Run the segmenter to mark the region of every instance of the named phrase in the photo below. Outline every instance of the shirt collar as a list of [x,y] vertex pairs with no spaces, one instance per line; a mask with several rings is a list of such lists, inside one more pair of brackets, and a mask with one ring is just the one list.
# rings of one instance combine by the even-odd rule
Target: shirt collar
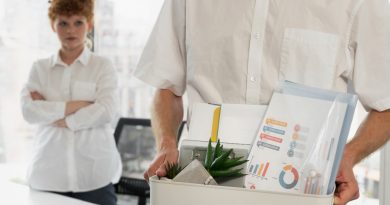
[[[89,62],[91,56],[91,52],[88,48],[84,48],[82,52],[77,58],[74,62],[79,62],[83,65],[86,66]],[[52,65],[50,66],[55,67],[56,65],[60,65],[67,66],[62,60],[60,56],[60,51],[58,51],[52,58]]]
[[87,65],[89,62],[91,54],[91,52],[86,46],[83,50],[83,51],[79,57],[77,58],[75,62],[79,61],[82,65],[87,66]]

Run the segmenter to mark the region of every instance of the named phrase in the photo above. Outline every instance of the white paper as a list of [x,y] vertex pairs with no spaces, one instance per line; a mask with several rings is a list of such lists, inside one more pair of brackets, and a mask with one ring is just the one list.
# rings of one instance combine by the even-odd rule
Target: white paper
[[259,105],[231,104],[223,104],[220,106],[202,103],[196,103],[193,107],[190,127],[189,132],[189,140],[207,141],[210,139],[211,135],[214,117],[214,112],[216,108],[220,107],[221,109],[219,117],[217,137],[221,142],[226,143],[246,144],[250,145],[252,142],[262,121],[267,106]]
[[242,144],[251,144],[255,135],[256,135],[257,130],[260,125],[267,106],[255,105],[228,104],[227,104],[223,104],[221,110],[219,127],[218,132],[218,138],[223,142]]
[[192,110],[191,123],[190,123],[188,139],[192,140],[205,141],[209,141],[211,134],[214,112],[216,108],[221,107],[217,105],[208,104],[204,103],[195,103],[193,106]]
[[326,193],[326,191],[335,155],[337,144],[344,118],[348,104],[335,101],[329,101],[291,95],[274,93],[255,140],[248,158],[247,176],[245,182],[246,188],[300,193],[321,194]]

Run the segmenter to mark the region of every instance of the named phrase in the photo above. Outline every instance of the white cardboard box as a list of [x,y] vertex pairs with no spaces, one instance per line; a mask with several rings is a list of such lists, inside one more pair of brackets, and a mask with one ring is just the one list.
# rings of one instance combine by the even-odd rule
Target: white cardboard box
[[284,205],[288,204],[311,205],[329,205],[333,204],[333,195],[318,195],[296,194],[273,192],[253,190],[242,188],[223,186],[205,185],[185,183],[160,180],[155,176],[150,179],[150,186],[151,190],[150,201],[151,205],[209,205],[213,204],[220,205],[220,204],[227,205],[240,205],[261,204]]
[[[229,182],[223,186],[205,185],[189,183],[175,182],[168,180],[160,180],[154,175],[150,180],[150,205],[209,205],[213,204],[220,205],[240,205],[261,204],[284,205],[288,204],[311,205],[333,205],[333,195],[317,195],[301,194],[254,190],[238,187],[226,186],[230,184],[232,185],[243,184],[242,177]],[[205,147],[207,142],[194,141],[190,140],[183,140],[180,147],[181,159],[184,162],[187,157],[190,161],[191,156],[195,154],[192,150],[197,147]],[[249,145],[235,144],[223,144],[228,149],[233,148],[239,156],[247,154]]]
[[[233,186],[220,186],[175,182],[168,180],[160,180],[155,176],[150,179],[150,201],[151,205],[212,205],[210,204],[237,205],[266,204],[279,205],[293,204],[306,205],[333,205],[333,194],[327,195],[317,195],[254,190]],[[252,141],[250,137],[244,142],[238,143],[233,137],[240,136],[241,140],[243,135],[248,135],[249,132],[256,133],[258,127],[256,123],[260,123],[262,118],[262,114],[265,108],[259,107],[250,107],[257,112],[243,112],[238,104],[227,107],[228,113],[221,111],[220,118],[219,129],[227,129],[226,132],[218,130],[217,135],[220,134],[219,138],[221,138],[224,148],[233,149],[238,156],[247,155]],[[197,116],[193,113],[189,136],[187,139],[182,139],[180,147],[180,165],[182,166],[188,163],[194,158],[202,158],[205,152],[212,128],[215,113],[214,111],[216,106],[208,105],[197,105],[202,106],[204,112],[199,112]],[[229,116],[237,112],[241,115],[237,116],[237,120],[231,121]],[[224,185],[237,184],[242,184],[241,180],[237,180]],[[231,137],[226,138],[224,133],[234,133]],[[233,129],[246,132],[233,132],[229,129]],[[253,119],[250,124],[246,123],[248,118]],[[211,110],[205,112],[204,109]]]

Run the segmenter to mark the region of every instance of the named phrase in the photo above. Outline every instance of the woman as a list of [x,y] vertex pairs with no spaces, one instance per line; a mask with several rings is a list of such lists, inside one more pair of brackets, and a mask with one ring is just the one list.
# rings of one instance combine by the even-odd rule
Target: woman
[[116,115],[117,101],[117,77],[114,69],[109,60],[91,53],[85,45],[87,33],[91,31],[93,24],[93,16],[94,0],[52,0],[49,10],[49,15],[52,29],[56,33],[61,44],[59,51],[53,57],[39,60],[34,63],[27,83],[22,92],[22,109],[25,120],[38,126],[38,130],[34,139],[34,145],[32,159],[28,172],[28,179],[30,187],[34,189],[54,192],[98,204],[111,205],[116,204],[116,198],[112,184],[118,182],[122,169],[120,159],[110,127],[110,123]]

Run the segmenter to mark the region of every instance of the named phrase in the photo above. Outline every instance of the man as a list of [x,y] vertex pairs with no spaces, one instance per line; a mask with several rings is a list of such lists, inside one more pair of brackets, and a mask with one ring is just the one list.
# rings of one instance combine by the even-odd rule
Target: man
[[189,108],[195,102],[219,103],[268,104],[273,90],[280,80],[287,80],[311,86],[343,92],[347,92],[348,82],[352,82],[353,87],[360,100],[370,113],[352,141],[346,146],[337,181],[338,187],[335,193],[335,204],[344,204],[358,197],[358,187],[352,169],[355,164],[387,142],[390,135],[390,80],[390,7],[387,0],[319,0],[314,1],[298,0],[293,1],[279,0],[212,0],[165,0],[162,10],[135,73],[136,77],[158,88],[155,95],[152,112],[152,122],[158,145],[158,155],[145,173],[145,180],[154,175],[165,176],[164,165],[168,162],[176,162],[178,157],[176,133],[183,116],[182,94],[187,91],[189,99]]

